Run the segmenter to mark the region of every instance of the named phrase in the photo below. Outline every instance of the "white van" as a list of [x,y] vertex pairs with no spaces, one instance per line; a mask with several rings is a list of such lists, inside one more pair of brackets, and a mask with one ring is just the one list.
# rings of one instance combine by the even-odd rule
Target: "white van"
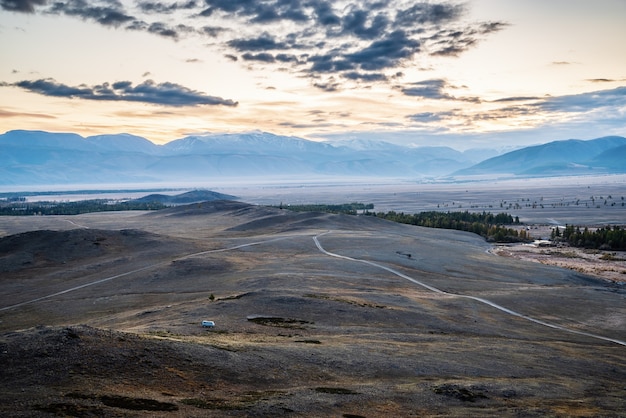
[[215,322],[213,321],[203,320],[201,324],[203,328],[204,327],[213,327],[215,326]]

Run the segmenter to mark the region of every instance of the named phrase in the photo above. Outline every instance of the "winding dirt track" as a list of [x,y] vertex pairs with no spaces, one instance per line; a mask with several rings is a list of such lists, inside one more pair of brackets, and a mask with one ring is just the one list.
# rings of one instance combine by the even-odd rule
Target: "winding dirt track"
[[387,271],[436,293],[462,298],[471,299],[490,306],[503,312],[541,325],[547,327],[571,333],[611,342],[621,345],[626,346],[626,341],[606,337],[586,332],[575,330],[533,318],[504,307],[486,299],[469,295],[458,294],[447,292],[419,281],[398,271],[388,267],[368,260],[358,259],[333,253],[325,250],[319,241],[319,237],[332,233],[331,230],[313,237],[313,239],[318,249],[323,253],[329,256],[351,261],[364,263]]

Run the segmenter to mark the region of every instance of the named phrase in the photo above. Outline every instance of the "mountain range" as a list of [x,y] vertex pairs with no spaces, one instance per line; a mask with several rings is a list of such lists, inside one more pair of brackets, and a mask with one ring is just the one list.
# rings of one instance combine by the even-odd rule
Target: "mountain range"
[[554,141],[546,144],[528,147],[509,152],[505,154],[488,159],[471,167],[458,170],[452,176],[460,176],[490,174],[510,174],[523,177],[596,174],[613,173],[626,173],[626,138],[617,136],[608,136],[586,141],[573,139],[561,141]]
[[0,185],[108,184],[207,181],[227,178],[272,177],[384,177],[422,179],[426,177],[465,176],[496,174],[523,176],[544,176],[626,172],[626,137],[606,137],[587,141],[577,140],[559,141],[520,149],[500,155],[495,150],[470,150],[462,152],[446,147],[406,147],[381,141],[354,141],[331,144],[261,132],[226,134],[192,135],[159,146],[144,138],[128,134],[104,135],[85,137],[71,133],[53,133],[41,131],[13,130],[0,135]]

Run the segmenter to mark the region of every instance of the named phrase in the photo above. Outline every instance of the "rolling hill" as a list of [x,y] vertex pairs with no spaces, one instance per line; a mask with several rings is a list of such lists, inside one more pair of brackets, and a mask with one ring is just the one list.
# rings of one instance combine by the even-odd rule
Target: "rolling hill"
[[176,195],[154,194],[150,194],[140,198],[132,200],[135,202],[143,202],[147,203],[156,202],[168,205],[177,205],[218,200],[231,200],[236,199],[236,196],[221,193],[208,190],[195,190]]

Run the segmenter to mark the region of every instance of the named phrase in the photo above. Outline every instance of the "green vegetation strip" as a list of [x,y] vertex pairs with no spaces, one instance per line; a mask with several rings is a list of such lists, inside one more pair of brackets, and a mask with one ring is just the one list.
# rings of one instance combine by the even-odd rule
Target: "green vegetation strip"
[[532,240],[525,229],[508,228],[503,225],[520,225],[519,218],[506,213],[493,214],[486,212],[479,213],[461,212],[449,212],[429,211],[412,214],[392,211],[386,212],[371,212],[375,205],[356,202],[332,205],[328,204],[285,205],[281,203],[279,208],[297,212],[308,211],[349,214],[356,215],[360,210],[363,215],[373,216],[400,223],[426,227],[458,230],[475,233],[482,236],[489,241],[496,242],[528,242]]
[[406,214],[402,212],[398,213],[394,211],[373,213],[369,215],[400,223],[426,227],[458,230],[475,233],[484,237],[489,241],[498,242],[525,242],[531,240],[525,229],[508,228],[503,225],[520,225],[519,218],[506,213],[501,213],[496,215],[486,212],[479,213],[461,212],[440,212],[434,211],[422,212],[415,214]]
[[117,202],[112,202],[106,199],[95,199],[72,202],[35,202],[31,203],[25,202],[16,202],[0,203],[0,215],[8,216],[47,215],[74,215],[86,213],[112,211],[145,210],[158,210],[168,207],[158,202],[137,202],[133,201]]
[[562,233],[558,228],[553,229],[551,237],[554,241],[566,242],[569,246],[605,250],[626,250],[626,228],[621,226],[606,226],[592,231],[586,227],[582,230],[578,227],[567,224]]
[[358,211],[366,211],[374,208],[374,205],[370,203],[368,204],[353,202],[352,203],[334,204],[314,204],[292,205],[284,205],[282,202],[278,208],[298,212],[316,212],[333,213],[352,214],[356,215]]

